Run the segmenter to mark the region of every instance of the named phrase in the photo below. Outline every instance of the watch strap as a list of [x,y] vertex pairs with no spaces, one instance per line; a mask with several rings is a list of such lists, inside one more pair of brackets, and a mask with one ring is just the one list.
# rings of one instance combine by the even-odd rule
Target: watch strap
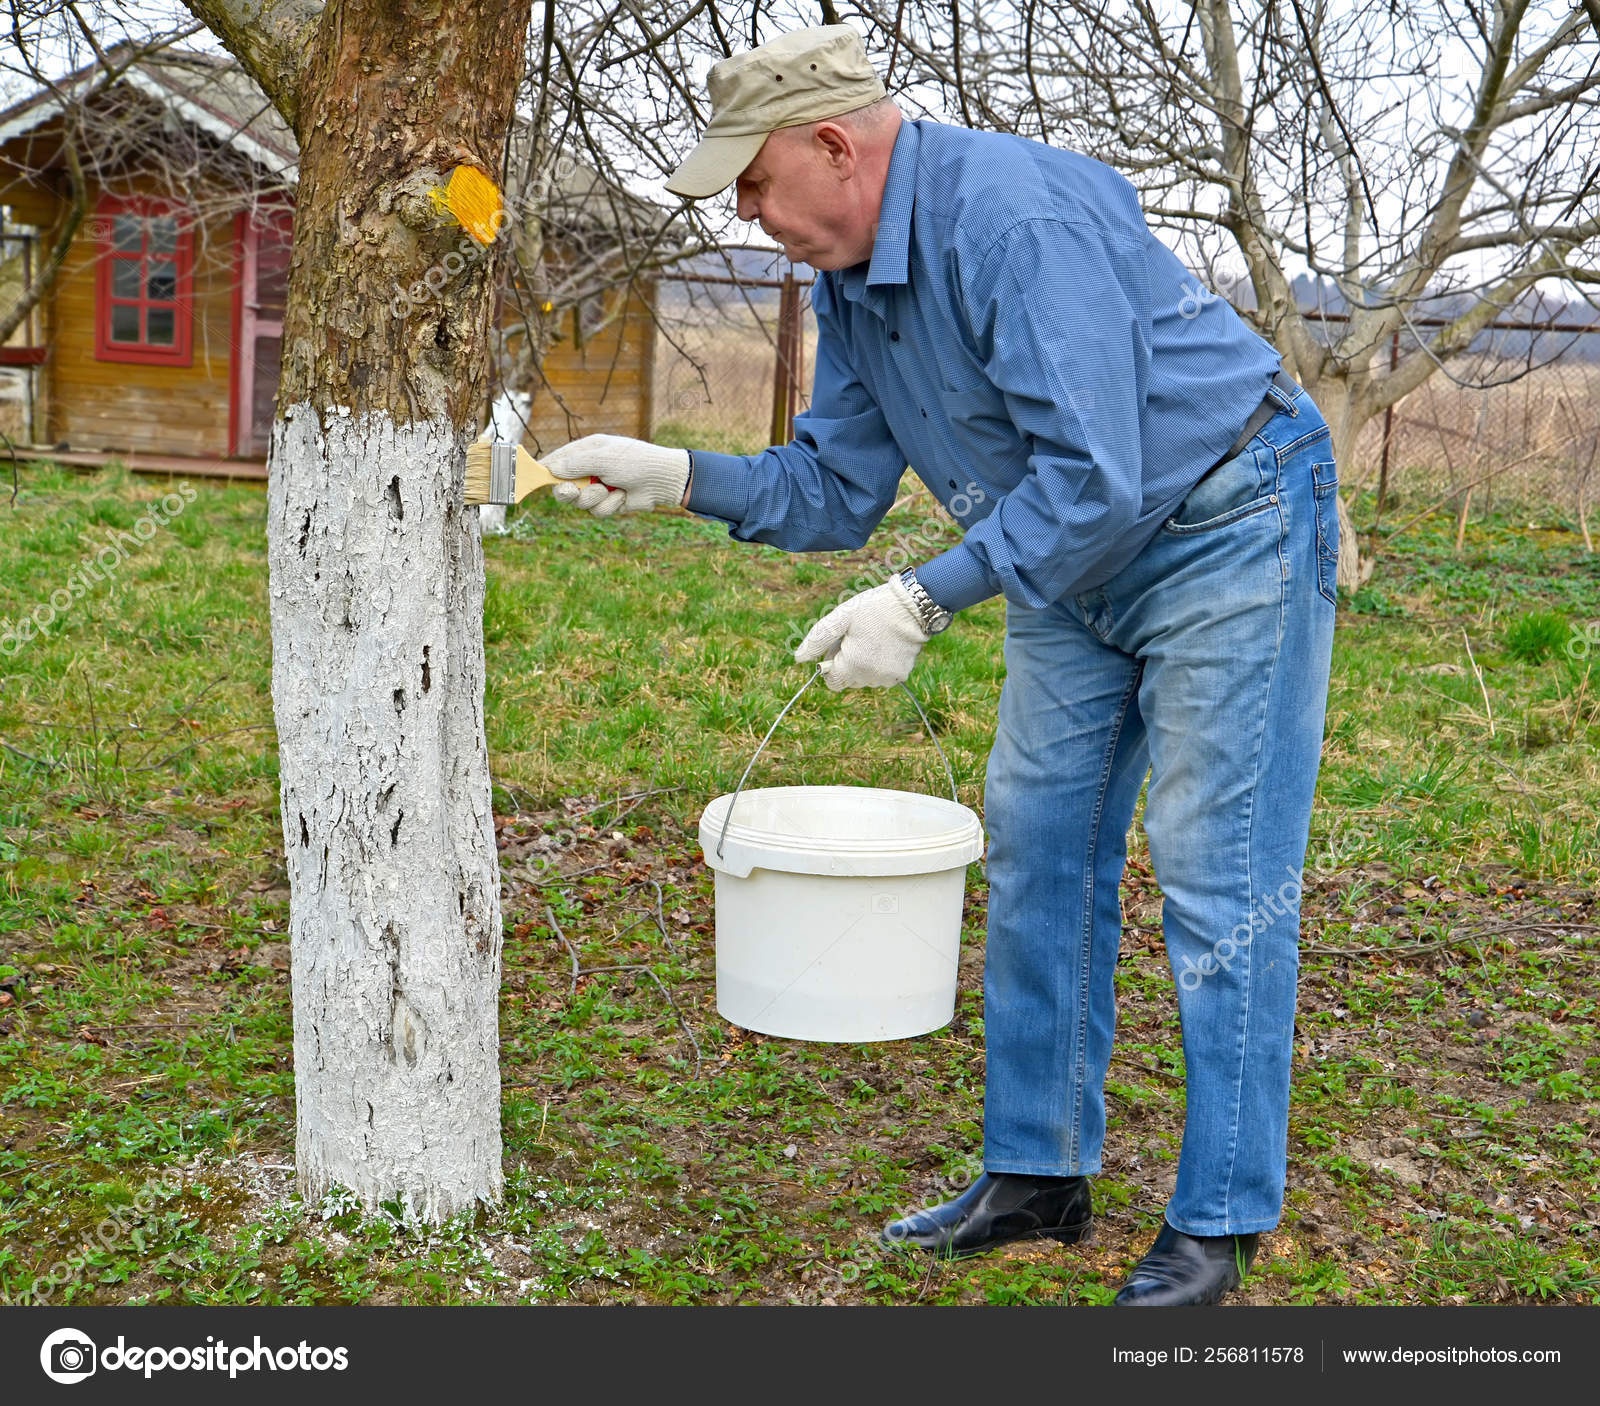
[[900,573],[900,579],[909,594],[918,613],[924,631],[931,636],[946,629],[953,618],[950,612],[937,605],[925,588],[916,577],[914,568],[908,567]]

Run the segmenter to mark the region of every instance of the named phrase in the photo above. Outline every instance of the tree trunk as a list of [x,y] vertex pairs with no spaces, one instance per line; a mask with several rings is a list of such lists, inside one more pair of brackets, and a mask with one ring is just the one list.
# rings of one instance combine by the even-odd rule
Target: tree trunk
[[[280,415],[272,433],[268,525],[274,697],[291,910],[298,1191],[310,1203],[342,1184],[370,1208],[397,1201],[404,1214],[433,1224],[502,1195],[497,1013],[502,926],[483,714],[483,567],[476,509],[461,506],[465,448],[482,413],[496,249],[471,242],[431,195],[461,163],[499,173],[530,6],[498,0],[332,0],[317,21],[295,104],[301,171],[284,336]],[[423,279],[437,269],[445,276],[437,291]]]
[[[1364,421],[1357,419],[1353,397],[1347,384],[1339,378],[1323,377],[1307,386],[1330,427],[1331,451],[1342,484],[1349,484],[1354,478],[1354,447]],[[1339,554],[1336,583],[1341,593],[1356,589],[1370,578],[1373,568],[1372,560],[1361,558],[1356,530],[1348,508],[1345,495],[1342,491],[1337,498],[1339,529]]]

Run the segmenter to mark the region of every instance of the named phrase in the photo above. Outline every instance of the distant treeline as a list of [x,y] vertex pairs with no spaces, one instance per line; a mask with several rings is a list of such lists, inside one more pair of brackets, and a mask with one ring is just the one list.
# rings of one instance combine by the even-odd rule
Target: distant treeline
[[[1548,361],[1558,356],[1565,360],[1600,364],[1600,313],[1581,300],[1565,301],[1530,291],[1507,308],[1496,321],[1593,325],[1594,332],[1532,332],[1514,329],[1485,329],[1473,343],[1472,353],[1510,360]],[[683,281],[702,274],[723,279],[730,274],[754,282],[781,278],[791,267],[778,251],[735,249],[683,261],[659,287],[659,305],[663,312],[685,308],[735,310],[748,306],[775,312],[779,299],[778,288]],[[1308,313],[1346,314],[1350,305],[1331,282],[1303,275],[1293,281],[1298,304]],[[1461,295],[1444,295],[1419,301],[1412,310],[1415,317],[1452,318],[1468,310],[1475,300]],[[1254,306],[1252,292],[1246,283],[1228,290],[1242,309]],[[1320,334],[1329,341],[1342,335],[1343,321],[1329,322]],[[816,271],[803,264],[791,266],[796,277],[808,282]],[[1409,332],[1402,329],[1400,343],[1402,356],[1416,342]]]

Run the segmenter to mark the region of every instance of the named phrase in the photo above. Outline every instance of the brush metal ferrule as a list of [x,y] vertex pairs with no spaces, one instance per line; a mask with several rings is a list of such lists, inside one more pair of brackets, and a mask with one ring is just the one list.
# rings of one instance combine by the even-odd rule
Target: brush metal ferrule
[[516,479],[516,445],[497,442],[491,445],[489,504],[511,506],[515,501]]

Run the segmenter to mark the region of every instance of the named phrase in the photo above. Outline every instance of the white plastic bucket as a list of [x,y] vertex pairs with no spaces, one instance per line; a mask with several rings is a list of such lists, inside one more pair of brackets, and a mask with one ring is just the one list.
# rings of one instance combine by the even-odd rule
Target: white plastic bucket
[[947,1025],[954,1015],[965,870],[983,851],[982,825],[972,810],[953,801],[912,792],[849,786],[760,788],[715,798],[700,818],[699,841],[715,877],[717,1010],[734,1025],[765,1034],[810,1041],[859,1042],[897,1039],[928,1033]]

